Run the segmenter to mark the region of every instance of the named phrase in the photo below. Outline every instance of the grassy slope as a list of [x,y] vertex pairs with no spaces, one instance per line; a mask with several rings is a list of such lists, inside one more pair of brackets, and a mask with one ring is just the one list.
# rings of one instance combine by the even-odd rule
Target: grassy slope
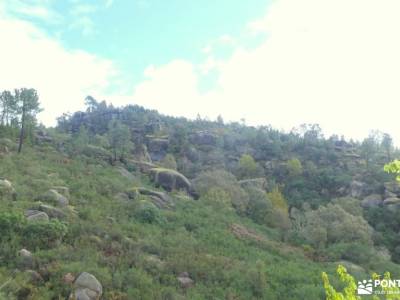
[[[231,210],[209,206],[202,202],[189,199],[177,194],[173,196],[176,203],[175,210],[162,210],[159,224],[142,223],[134,216],[138,200],[125,203],[114,199],[115,195],[134,186],[152,186],[143,174],[136,173],[134,182],[125,178],[113,167],[95,160],[76,158],[65,164],[59,154],[50,148],[26,149],[22,155],[11,154],[0,159],[0,177],[10,179],[18,193],[18,202],[0,201],[0,211],[18,211],[22,213],[26,209],[35,206],[33,199],[55,185],[69,187],[71,195],[71,204],[78,213],[70,215],[67,221],[68,233],[60,247],[42,250],[30,249],[38,259],[41,267],[49,272],[48,282],[32,289],[32,299],[50,299],[55,296],[68,294],[71,287],[62,282],[62,277],[69,272],[76,274],[82,271],[93,273],[103,285],[106,299],[320,299],[324,297],[320,274],[324,270],[334,274],[334,266],[316,263],[306,258],[300,249],[294,249],[279,241],[277,233],[265,227],[254,224],[249,219],[240,217]],[[240,224],[255,232],[260,239],[235,237],[230,228],[231,224]],[[176,276],[186,270],[195,282],[195,286],[185,291],[179,287]],[[13,263],[0,269],[0,285],[10,277]]]

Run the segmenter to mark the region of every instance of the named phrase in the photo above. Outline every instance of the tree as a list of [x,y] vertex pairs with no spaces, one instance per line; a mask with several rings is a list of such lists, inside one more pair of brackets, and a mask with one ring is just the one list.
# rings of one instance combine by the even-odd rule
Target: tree
[[8,126],[10,121],[14,116],[16,112],[16,103],[14,95],[9,91],[4,90],[0,95],[0,99],[1,115],[0,124],[3,126]]
[[292,158],[286,162],[286,167],[288,171],[290,177],[294,177],[302,174],[303,172],[303,168],[301,163],[299,159],[295,158]]
[[114,119],[109,124],[108,134],[109,142],[113,152],[113,158],[115,162],[118,159],[123,159],[124,155],[134,146],[130,140],[130,132],[128,127],[119,121]]
[[369,168],[371,160],[376,152],[376,143],[375,139],[371,136],[367,137],[369,138],[364,139],[361,145],[361,155],[364,159],[365,160],[367,169]]
[[390,135],[386,133],[384,133],[382,137],[381,145],[384,149],[386,153],[387,159],[387,161],[390,161],[391,159],[391,154],[393,147],[393,141]]
[[256,177],[261,175],[261,170],[259,166],[251,155],[247,154],[243,154],[240,159],[239,161],[238,170],[238,177],[241,179],[247,179]]
[[270,200],[274,208],[278,209],[287,213],[288,211],[288,206],[286,200],[280,191],[278,187],[275,187],[271,192],[267,193],[267,196]]
[[177,170],[177,163],[174,156],[172,154],[168,153],[168,155],[167,153],[161,162],[161,165],[166,168],[170,169]]
[[35,125],[36,121],[36,116],[41,110],[38,95],[36,89],[31,89],[24,88],[20,89],[15,89],[15,96],[17,111],[20,116],[20,129],[19,140],[18,153],[22,152],[22,147],[26,132],[26,128],[28,124]]
[[386,164],[384,167],[384,171],[388,173],[396,174],[396,180],[400,182],[400,160],[395,160],[390,163]]

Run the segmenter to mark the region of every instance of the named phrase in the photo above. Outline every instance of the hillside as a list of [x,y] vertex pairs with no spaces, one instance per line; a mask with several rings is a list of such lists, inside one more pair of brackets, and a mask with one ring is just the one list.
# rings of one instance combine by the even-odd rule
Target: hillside
[[21,120],[16,111],[16,122],[3,122],[0,131],[0,299],[108,299],[325,299],[321,276],[323,270],[333,277],[338,264],[344,265],[352,275],[359,279],[368,278],[372,272],[390,271],[394,279],[400,277],[399,219],[400,188],[393,176],[383,171],[383,166],[400,155],[387,135],[375,133],[362,142],[348,141],[336,136],[325,138],[318,125],[304,125],[288,134],[269,127],[253,127],[240,123],[225,124],[222,118],[215,120],[174,118],[135,105],[118,108],[88,97],[86,111],[61,116],[55,129],[37,125],[34,115],[27,120],[22,151],[18,153]]

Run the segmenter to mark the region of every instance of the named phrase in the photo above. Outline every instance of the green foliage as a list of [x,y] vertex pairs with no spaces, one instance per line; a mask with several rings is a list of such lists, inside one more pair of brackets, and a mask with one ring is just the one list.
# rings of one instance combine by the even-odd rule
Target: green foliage
[[287,213],[288,211],[288,206],[286,200],[281,192],[280,192],[278,187],[274,187],[272,191],[268,193],[267,194],[268,200],[269,198],[271,202],[273,206],[273,207]]
[[243,154],[240,159],[239,161],[237,173],[239,178],[242,179],[254,178],[260,176],[262,172],[258,164],[257,164],[252,156],[248,154]]
[[322,274],[323,283],[326,295],[326,300],[359,300],[362,298],[356,295],[357,286],[353,277],[349,274],[347,272],[346,268],[341,265],[339,265],[337,269],[337,273],[339,276],[340,280],[345,286],[342,292],[337,292],[334,287],[330,284],[328,276],[324,271]]
[[303,168],[301,163],[299,159],[297,158],[292,158],[286,162],[286,167],[290,176],[292,177],[301,175],[303,172]]
[[140,221],[145,223],[154,224],[158,224],[162,223],[162,217],[160,211],[156,206],[151,203],[146,201],[142,201],[139,205],[139,206],[135,212],[135,217]]
[[118,159],[123,159],[126,154],[133,148],[133,144],[130,141],[130,131],[128,127],[117,120],[112,120],[108,126],[108,135],[109,143],[112,149],[114,162]]
[[168,153],[163,159],[161,162],[161,166],[165,168],[170,169],[177,170],[177,163],[174,156],[173,155]]
[[240,186],[234,175],[228,172],[221,170],[216,170],[214,171],[209,171],[199,174],[197,178],[193,181],[196,191],[201,195],[206,194],[210,189],[214,188],[218,188],[226,192],[231,200],[232,205],[236,209],[238,213],[242,214],[246,212],[248,201],[248,196],[244,190]]
[[67,234],[67,226],[59,221],[57,220],[52,220],[49,222],[31,222],[26,225],[23,230],[22,233],[24,237],[24,241],[23,242],[26,247],[30,249],[35,249],[39,248],[42,249],[49,248],[53,247],[62,241],[63,237]]
[[396,174],[396,178],[400,183],[400,160],[395,160],[390,163],[386,164],[384,167],[384,171],[388,173]]

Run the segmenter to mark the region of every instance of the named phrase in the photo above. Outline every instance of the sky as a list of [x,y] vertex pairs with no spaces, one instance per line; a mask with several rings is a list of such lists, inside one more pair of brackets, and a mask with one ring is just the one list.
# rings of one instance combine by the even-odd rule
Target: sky
[[335,134],[361,140],[372,130],[388,132],[400,146],[400,0],[205,0],[199,1],[171,0],[0,0],[0,90],[28,87],[37,88],[44,110],[38,118],[46,125],[54,126],[57,115],[84,109],[84,98],[89,95],[116,105],[138,104],[165,114],[193,118],[199,114],[212,120],[221,114],[225,121],[238,121],[244,119],[248,125],[269,125],[287,131],[304,123],[319,123],[326,135]]

